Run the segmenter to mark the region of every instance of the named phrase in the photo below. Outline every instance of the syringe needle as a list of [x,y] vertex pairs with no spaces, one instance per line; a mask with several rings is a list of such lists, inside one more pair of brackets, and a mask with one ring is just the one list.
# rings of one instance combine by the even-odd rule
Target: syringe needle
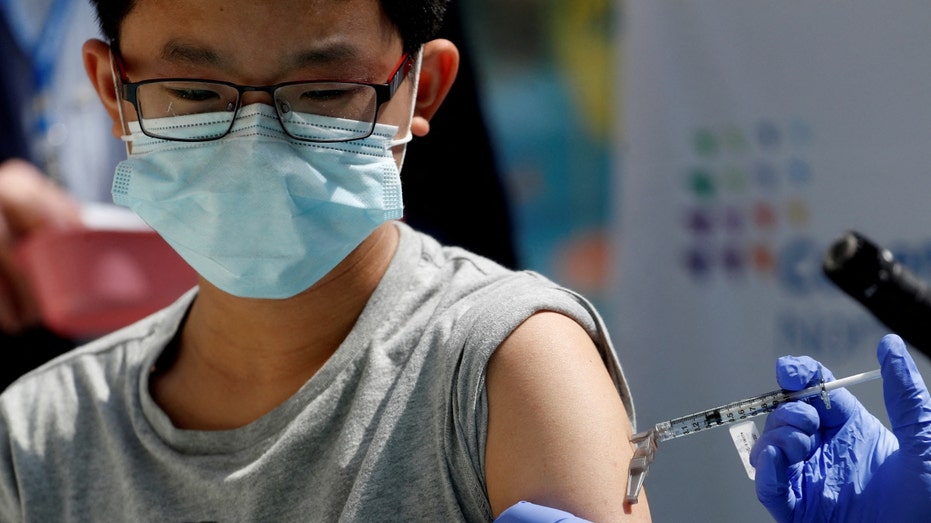
[[631,460],[629,467],[629,479],[627,491],[627,499],[628,503],[633,504],[637,503],[647,472],[655,454],[656,446],[655,432],[653,430],[637,434],[632,437],[631,441],[638,445]]

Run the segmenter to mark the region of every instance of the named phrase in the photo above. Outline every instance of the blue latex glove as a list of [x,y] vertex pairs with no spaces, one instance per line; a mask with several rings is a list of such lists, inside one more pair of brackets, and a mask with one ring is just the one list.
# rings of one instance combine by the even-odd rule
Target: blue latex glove
[[[931,522],[931,400],[927,389],[900,337],[888,334],[880,342],[877,353],[882,371],[885,404],[893,430],[889,431],[844,388],[830,392],[831,409],[826,409],[820,398],[780,405],[767,419],[763,433],[751,451],[751,463],[756,467],[756,495],[773,517],[779,522],[866,521]],[[804,357],[781,357],[777,364],[777,380],[782,389],[797,390],[819,383],[819,369],[827,382],[834,376],[816,360]]]
[[493,523],[590,523],[589,521],[575,516],[570,513],[557,509],[534,504],[526,501],[521,501],[505,510],[495,519]]

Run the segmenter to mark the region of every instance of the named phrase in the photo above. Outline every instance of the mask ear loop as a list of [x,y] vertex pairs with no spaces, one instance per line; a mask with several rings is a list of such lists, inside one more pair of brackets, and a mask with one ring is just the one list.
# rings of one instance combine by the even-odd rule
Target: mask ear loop
[[111,44],[109,51],[109,58],[115,98],[117,103],[118,112],[123,133],[121,139],[124,143],[127,155],[131,155],[131,143],[133,139],[128,127],[124,114],[123,107],[123,101],[121,95],[121,82],[118,74],[117,59],[115,55]]
[[407,150],[406,144],[412,140],[413,136],[411,130],[412,122],[416,106],[422,60],[422,46],[417,52],[415,61],[408,75],[413,83],[412,91],[411,106],[406,125],[402,128],[406,128],[406,132],[404,136],[392,139],[388,144],[389,148],[404,146],[399,163],[399,170],[403,165]]

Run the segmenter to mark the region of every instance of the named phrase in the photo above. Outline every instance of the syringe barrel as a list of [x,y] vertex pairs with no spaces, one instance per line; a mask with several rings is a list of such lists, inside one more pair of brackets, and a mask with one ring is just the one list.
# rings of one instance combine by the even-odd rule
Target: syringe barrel
[[788,394],[784,391],[773,391],[762,395],[730,403],[719,407],[677,418],[656,425],[657,441],[664,441],[708,429],[729,424],[770,412],[789,399]]

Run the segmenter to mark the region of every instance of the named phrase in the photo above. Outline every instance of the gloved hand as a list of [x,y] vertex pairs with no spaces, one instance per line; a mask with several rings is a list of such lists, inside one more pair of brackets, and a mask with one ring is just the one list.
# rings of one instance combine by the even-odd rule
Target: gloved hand
[[[758,498],[776,520],[782,522],[849,521],[931,521],[931,401],[928,390],[900,337],[888,334],[880,342],[877,353],[882,372],[885,403],[893,431],[889,431],[845,389],[830,391],[831,409],[827,409],[819,398],[780,405],[767,419],[763,433],[751,451],[751,462],[756,469],[756,488]],[[804,356],[779,358],[777,365],[777,380],[782,389],[797,390],[817,384],[822,372],[827,382],[834,376],[817,361]]]
[[591,523],[586,520],[577,517],[570,513],[557,509],[531,503],[524,500],[513,505],[504,511],[495,519],[493,523]]

